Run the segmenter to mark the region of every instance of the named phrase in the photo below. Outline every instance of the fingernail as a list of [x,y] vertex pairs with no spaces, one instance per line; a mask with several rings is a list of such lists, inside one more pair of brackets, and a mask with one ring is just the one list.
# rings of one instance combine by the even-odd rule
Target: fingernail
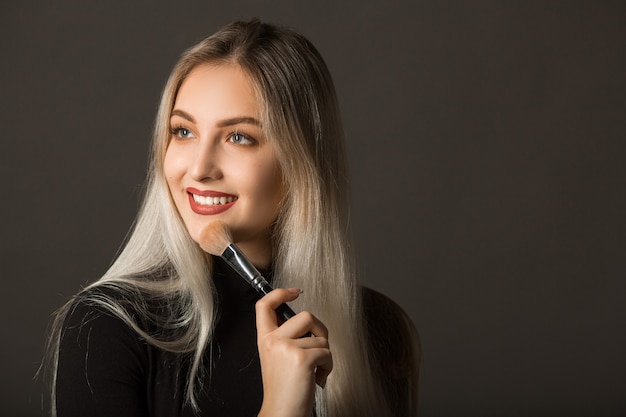
[[303,290],[299,288],[289,288],[287,289],[290,293],[297,294],[302,294],[303,292]]

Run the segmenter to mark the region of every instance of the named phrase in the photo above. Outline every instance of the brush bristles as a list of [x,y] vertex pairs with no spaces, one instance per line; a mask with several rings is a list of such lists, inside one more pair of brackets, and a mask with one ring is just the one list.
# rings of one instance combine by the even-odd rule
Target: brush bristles
[[208,225],[202,232],[200,238],[200,246],[204,251],[216,256],[221,256],[229,245],[232,243],[232,236],[226,224],[221,221],[215,221]]

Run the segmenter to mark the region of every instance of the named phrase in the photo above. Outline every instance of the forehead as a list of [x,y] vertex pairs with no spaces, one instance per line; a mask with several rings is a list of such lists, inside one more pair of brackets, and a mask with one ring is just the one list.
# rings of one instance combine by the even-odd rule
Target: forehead
[[250,77],[239,65],[233,64],[203,64],[195,67],[182,82],[175,99],[174,108],[194,113],[196,117],[205,116],[221,117],[244,116],[259,118],[261,113],[261,105]]

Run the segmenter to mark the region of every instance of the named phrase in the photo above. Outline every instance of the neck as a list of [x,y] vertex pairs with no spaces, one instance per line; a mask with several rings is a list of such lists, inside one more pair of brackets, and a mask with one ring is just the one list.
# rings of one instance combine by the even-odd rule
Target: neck
[[236,245],[243,253],[254,266],[258,269],[270,269],[272,262],[272,252],[271,245],[268,244],[264,245],[252,244],[252,242],[237,242]]

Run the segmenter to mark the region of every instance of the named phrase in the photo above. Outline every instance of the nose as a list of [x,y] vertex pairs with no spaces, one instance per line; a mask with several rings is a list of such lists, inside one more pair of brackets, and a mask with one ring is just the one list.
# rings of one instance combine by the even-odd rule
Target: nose
[[202,181],[213,180],[222,178],[223,174],[220,165],[220,153],[219,148],[213,141],[205,140],[200,140],[195,150],[195,154],[189,168],[189,173],[190,177],[197,181]]

